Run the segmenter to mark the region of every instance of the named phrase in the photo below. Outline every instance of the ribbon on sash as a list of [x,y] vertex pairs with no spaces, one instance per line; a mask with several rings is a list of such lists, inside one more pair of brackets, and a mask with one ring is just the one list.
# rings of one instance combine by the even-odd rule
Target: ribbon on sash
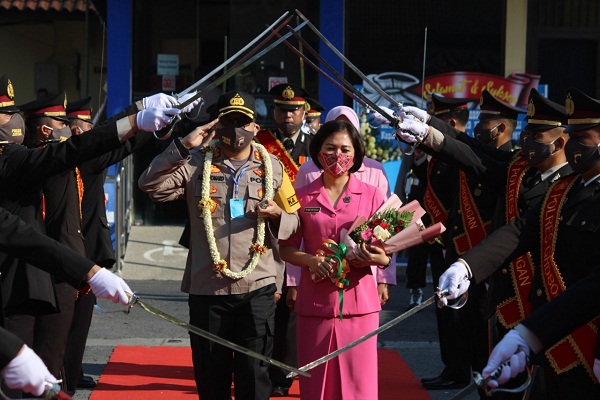
[[[443,205],[434,191],[432,187],[429,178],[428,180],[424,197],[424,207],[428,214],[432,220],[432,225],[439,222],[447,226],[448,212]],[[434,158],[429,160],[427,168],[427,177],[431,176],[432,168],[436,161]]]
[[[531,304],[528,298],[531,288],[534,272],[534,265],[530,253],[523,254],[511,262],[509,268],[511,275],[511,279],[515,295],[499,304],[496,309],[499,320],[505,328],[509,329],[515,326],[527,316],[531,311]],[[529,169],[527,159],[518,154],[509,166],[507,178],[506,208],[505,212],[506,218],[506,224],[519,216],[518,200],[520,187],[524,176]]]
[[329,252],[325,253],[322,249],[317,251],[317,255],[325,256],[328,263],[335,262],[331,263],[337,267],[336,274],[330,278],[334,284],[338,289],[340,321],[343,319],[343,314],[344,288],[348,286],[351,282],[346,277],[346,275],[350,270],[349,266],[346,260],[347,248],[344,243],[337,244],[336,242],[330,239],[324,239],[322,244]]
[[453,238],[454,246],[459,256],[469,250],[486,237],[491,222],[484,223],[479,213],[467,182],[466,174],[462,171],[459,172],[460,186],[459,190],[460,198],[460,209],[462,221],[465,232]]
[[[543,203],[540,224],[541,255],[542,277],[547,300],[550,301],[565,290],[566,286],[554,258],[554,254],[560,219],[560,212],[566,199],[566,195],[576,181],[576,175],[556,182],[549,190]],[[545,354],[556,373],[560,374],[568,371],[578,365],[583,365],[592,380],[596,381],[593,371],[594,358],[597,336],[597,330],[600,317],[597,318],[580,327],[546,351]]]
[[299,169],[299,167],[294,161],[281,142],[268,130],[264,130],[257,133],[256,140],[266,148],[267,152],[273,155],[283,164],[285,171],[293,184]]

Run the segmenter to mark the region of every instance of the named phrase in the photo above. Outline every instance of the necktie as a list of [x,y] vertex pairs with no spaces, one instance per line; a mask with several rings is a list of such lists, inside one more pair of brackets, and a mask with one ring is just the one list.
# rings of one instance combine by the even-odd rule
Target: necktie
[[285,140],[284,138],[283,144],[285,148],[288,152],[290,152],[292,151],[294,147],[294,143],[292,139],[288,138],[286,138]]

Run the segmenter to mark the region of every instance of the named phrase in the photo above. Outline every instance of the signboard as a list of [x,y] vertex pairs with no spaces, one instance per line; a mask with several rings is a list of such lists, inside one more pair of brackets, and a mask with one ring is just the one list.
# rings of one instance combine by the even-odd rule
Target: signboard
[[287,83],[288,81],[287,77],[269,77],[268,80],[268,91],[269,91],[275,86],[282,83]]
[[169,91],[174,92],[176,89],[176,76],[172,75],[163,75],[162,78],[162,90],[165,91]]
[[172,75],[176,76],[179,75],[179,55],[175,54],[157,54],[157,75]]

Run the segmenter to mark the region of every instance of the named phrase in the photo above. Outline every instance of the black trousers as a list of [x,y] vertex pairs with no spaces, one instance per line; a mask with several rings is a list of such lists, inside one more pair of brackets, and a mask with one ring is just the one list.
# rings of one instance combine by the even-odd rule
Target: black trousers
[[[424,288],[426,285],[426,273],[428,258],[430,262],[432,270],[443,270],[446,265],[443,253],[443,246],[437,243],[432,244],[428,243],[423,243],[423,244],[409,248],[407,251],[408,257],[406,271],[406,287],[409,289],[413,289]],[[438,282],[434,281],[434,287],[436,287]]]
[[96,303],[96,297],[90,290],[87,294],[78,296],[75,305],[73,319],[69,333],[64,360],[64,371],[65,375],[63,378],[66,383],[66,387],[68,391],[72,392],[76,391],[77,384],[82,374],[82,364],[88,335],[92,319],[94,307]]
[[[274,337],[273,358],[292,366],[297,366],[296,320],[296,314],[286,305],[287,287],[284,282],[281,299],[277,302],[275,314],[275,330]],[[269,364],[269,375],[273,387],[281,387],[289,389],[292,385],[294,378],[285,378],[289,372]]]
[[[190,324],[194,325],[246,348],[270,357],[273,349],[274,317],[275,309],[274,294],[276,289],[274,284],[243,295],[190,295],[188,300],[190,311]],[[249,356],[237,353],[228,348],[190,333],[195,379],[199,397],[203,400],[231,400],[231,384],[233,375],[235,396],[236,400],[267,400],[271,395],[271,386],[266,363]]]

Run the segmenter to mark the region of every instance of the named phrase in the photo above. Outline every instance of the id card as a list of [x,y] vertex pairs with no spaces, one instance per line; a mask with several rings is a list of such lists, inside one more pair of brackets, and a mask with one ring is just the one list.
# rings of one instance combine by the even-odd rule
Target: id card
[[243,203],[243,199],[241,198],[230,198],[229,200],[230,214],[232,219],[237,218],[243,217],[245,213]]

